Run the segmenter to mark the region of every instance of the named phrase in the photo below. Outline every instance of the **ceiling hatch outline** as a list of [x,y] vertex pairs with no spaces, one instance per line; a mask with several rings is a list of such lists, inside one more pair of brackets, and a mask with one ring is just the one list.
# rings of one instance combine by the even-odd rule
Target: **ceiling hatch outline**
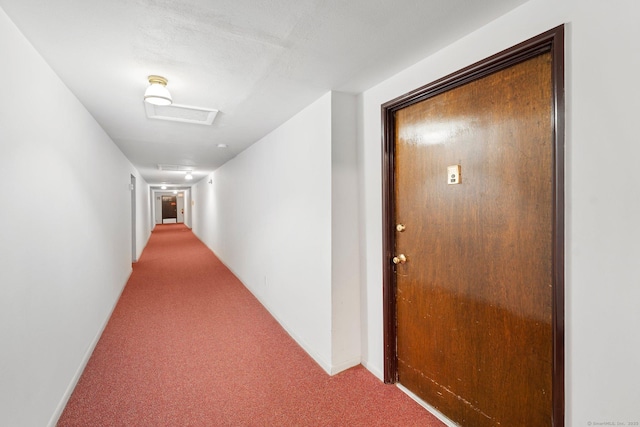
[[145,101],[145,111],[148,118],[153,119],[187,123],[205,125],[211,125],[219,111],[214,109],[210,109],[199,107],[175,104],[164,106],[150,104]]
[[158,170],[164,171],[168,171],[185,172],[189,171],[193,172],[195,170],[195,166],[189,165],[166,164],[165,164],[158,164]]

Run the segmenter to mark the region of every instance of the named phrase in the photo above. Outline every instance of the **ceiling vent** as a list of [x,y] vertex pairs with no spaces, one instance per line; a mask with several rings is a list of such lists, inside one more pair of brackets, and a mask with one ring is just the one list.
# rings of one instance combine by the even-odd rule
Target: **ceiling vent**
[[151,119],[155,119],[189,123],[207,125],[211,125],[217,114],[218,110],[189,106],[175,104],[163,106],[150,104],[145,102],[144,104],[147,117]]
[[196,170],[194,166],[181,165],[159,164],[158,165],[158,169],[162,171],[171,171],[184,172]]

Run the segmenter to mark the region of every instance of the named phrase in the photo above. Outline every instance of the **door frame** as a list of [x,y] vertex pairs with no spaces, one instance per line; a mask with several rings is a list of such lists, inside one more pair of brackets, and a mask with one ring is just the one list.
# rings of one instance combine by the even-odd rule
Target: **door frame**
[[552,57],[552,106],[554,118],[553,153],[553,220],[552,249],[553,289],[552,312],[553,348],[552,408],[553,426],[560,427],[564,425],[564,379],[565,375],[564,310],[564,150],[565,143],[564,86],[564,24],[526,41],[383,104],[381,108],[382,120],[382,144],[383,258],[383,311],[384,333],[384,381],[389,384],[397,382],[396,277],[391,260],[395,251],[395,180],[394,176],[395,154],[395,113],[404,108],[544,53],[550,52]]

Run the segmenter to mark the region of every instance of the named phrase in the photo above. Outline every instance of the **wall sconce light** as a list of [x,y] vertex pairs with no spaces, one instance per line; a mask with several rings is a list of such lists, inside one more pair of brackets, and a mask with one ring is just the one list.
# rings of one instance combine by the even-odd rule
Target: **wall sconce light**
[[172,104],[172,99],[171,95],[166,87],[168,82],[166,78],[160,76],[154,75],[148,76],[148,80],[150,84],[147,88],[145,92],[144,97],[145,102],[155,105],[166,106]]

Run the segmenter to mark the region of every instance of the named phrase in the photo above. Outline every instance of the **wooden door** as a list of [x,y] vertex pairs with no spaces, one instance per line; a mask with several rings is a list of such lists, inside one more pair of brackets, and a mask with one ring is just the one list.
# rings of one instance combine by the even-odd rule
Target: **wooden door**
[[177,201],[175,196],[162,196],[162,216],[163,224],[165,219],[177,219]]
[[[461,426],[553,426],[555,361],[554,268],[556,188],[554,95],[552,53],[542,53],[394,111],[393,184],[393,212],[395,259],[396,380]],[[451,167],[460,171],[459,183],[452,183]]]

